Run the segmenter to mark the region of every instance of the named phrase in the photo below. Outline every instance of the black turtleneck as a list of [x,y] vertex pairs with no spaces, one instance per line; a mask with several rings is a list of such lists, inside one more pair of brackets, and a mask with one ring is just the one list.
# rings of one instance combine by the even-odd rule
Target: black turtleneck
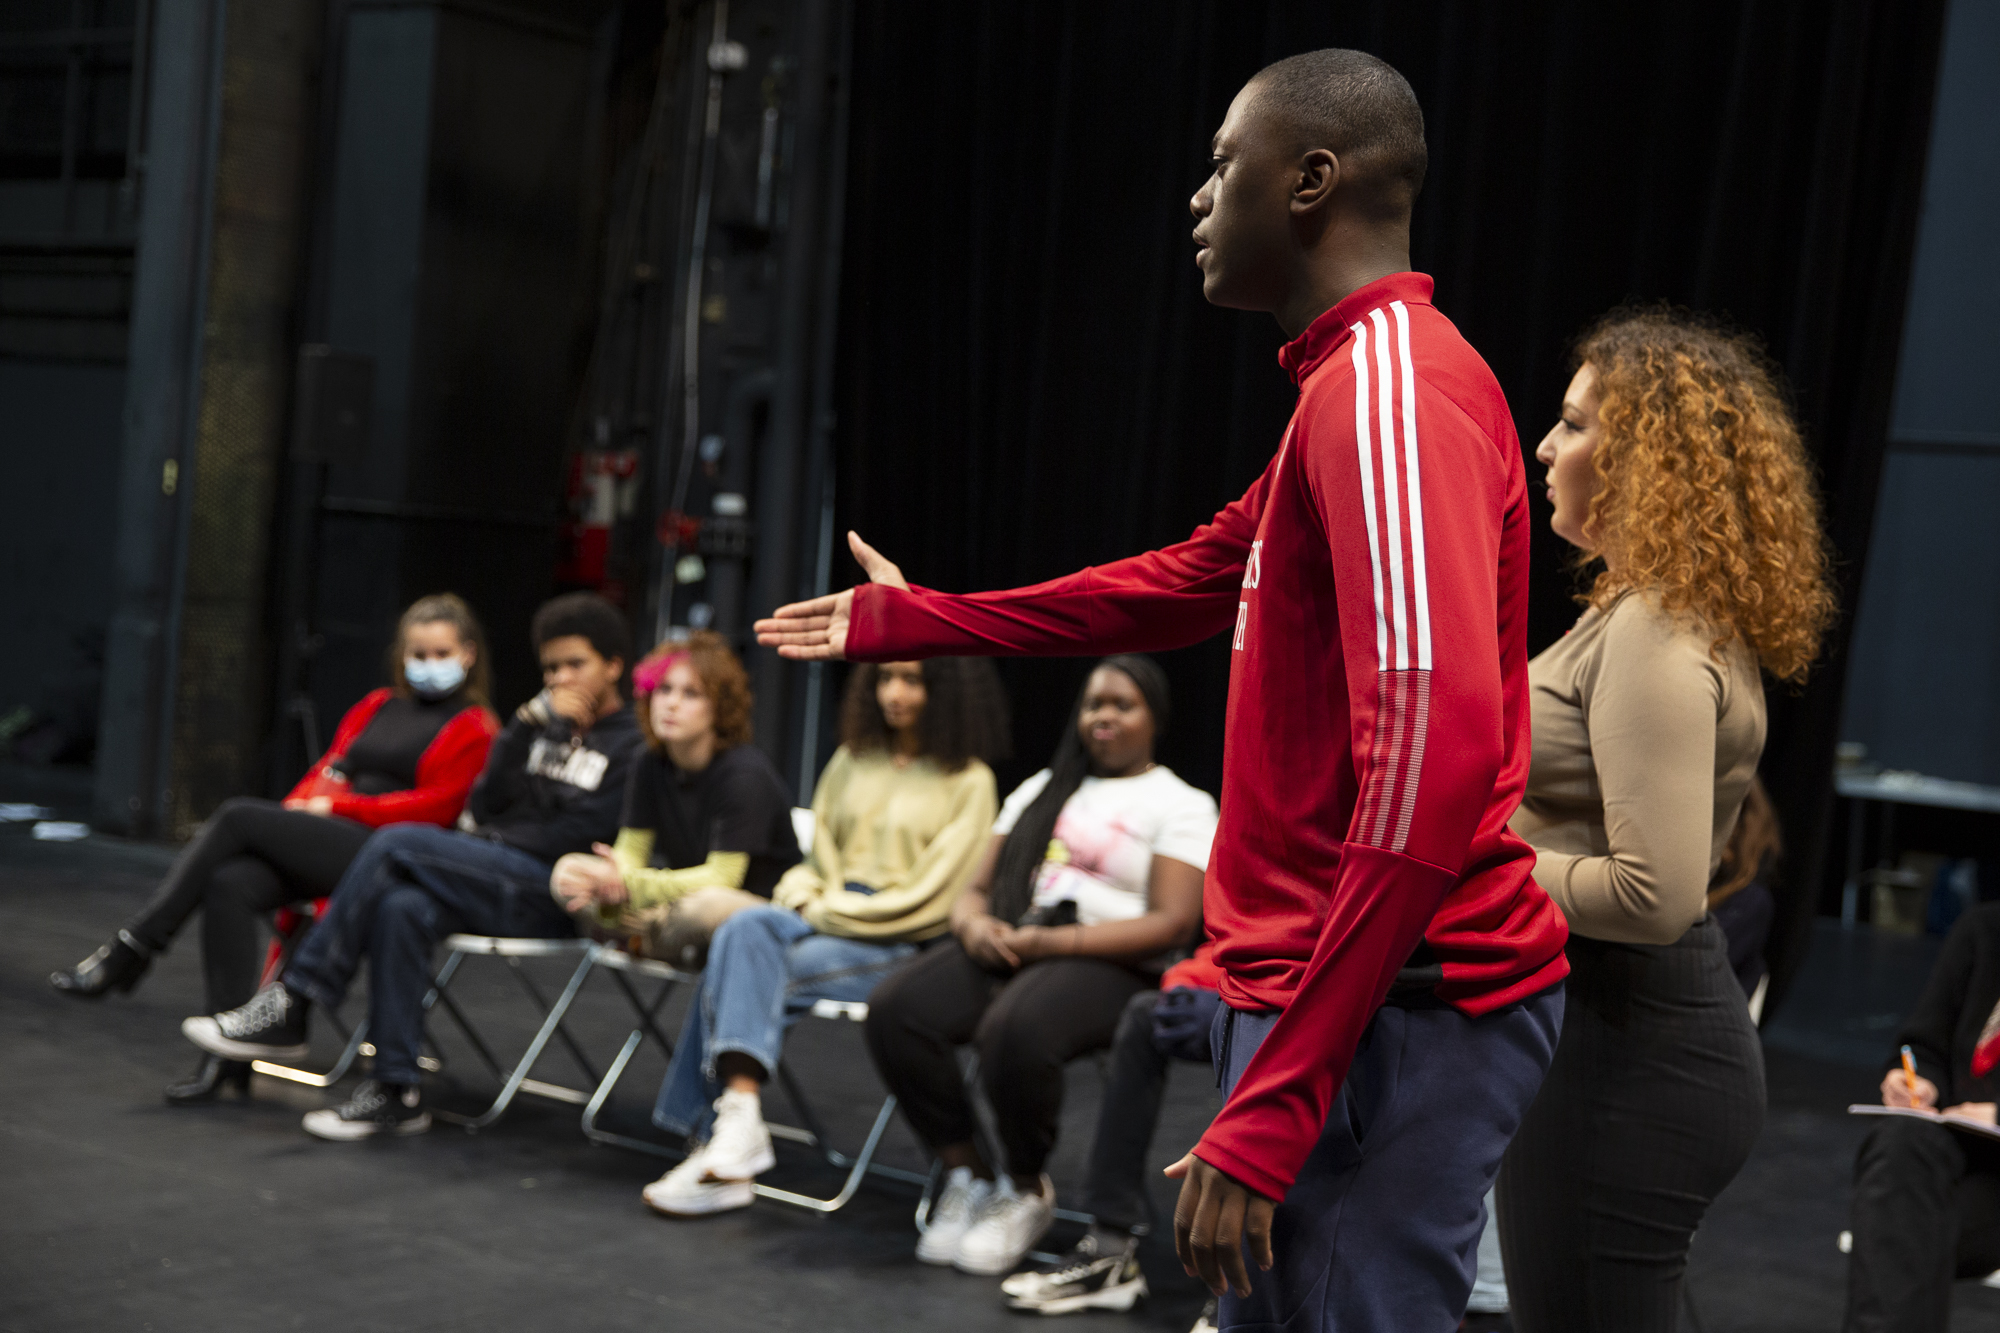
[[385,700],[334,767],[347,776],[352,791],[359,795],[376,796],[415,788],[418,763],[443,726],[467,706],[461,691],[432,701],[394,695]]

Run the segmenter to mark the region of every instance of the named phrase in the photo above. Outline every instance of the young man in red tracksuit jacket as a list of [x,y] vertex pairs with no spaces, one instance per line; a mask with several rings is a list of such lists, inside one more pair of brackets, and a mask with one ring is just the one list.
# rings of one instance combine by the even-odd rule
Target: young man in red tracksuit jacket
[[1430,302],[1431,280],[1408,270],[1408,216],[1424,165],[1421,113],[1400,74],[1358,51],[1317,51],[1265,69],[1238,95],[1215,142],[1215,173],[1192,201],[1206,297],[1219,305],[1271,311],[1293,339],[1280,354],[1301,395],[1274,459],[1250,490],[1181,544],[1026,589],[955,597],[905,585],[897,569],[854,538],[871,585],[779,610],[758,632],[788,656],[879,660],[959,653],[1078,654],[1173,648],[1228,632],[1233,651],[1220,819],[1205,891],[1205,918],[1225,974],[1215,1047],[1228,1102],[1177,1173],[1176,1243],[1184,1263],[1223,1295],[1221,1323],[1311,1329],[1453,1329],[1472,1285],[1485,1190],[1551,1059],[1560,1023],[1566,925],[1530,877],[1534,853],[1506,830],[1529,765],[1525,633],[1529,520],[1521,454],[1504,396],[1485,364]]

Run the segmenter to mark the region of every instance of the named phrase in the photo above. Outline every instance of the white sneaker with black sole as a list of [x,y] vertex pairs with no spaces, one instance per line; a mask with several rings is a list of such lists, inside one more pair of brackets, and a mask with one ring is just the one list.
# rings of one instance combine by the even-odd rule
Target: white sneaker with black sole
[[702,1152],[708,1173],[716,1179],[730,1181],[749,1181],[776,1165],[772,1137],[761,1115],[761,1099],[757,1093],[725,1091],[714,1104],[716,1115],[707,1145]]
[[1113,1241],[1094,1232],[1085,1235],[1071,1251],[1053,1267],[1016,1274],[1004,1280],[1001,1286],[1011,1308],[1055,1315],[1092,1310],[1129,1311],[1149,1290],[1139,1265],[1137,1240]]
[[994,1182],[975,1177],[969,1168],[959,1167],[949,1171],[942,1191],[929,1213],[926,1226],[917,1246],[916,1257],[926,1264],[949,1266],[954,1263],[965,1235],[977,1221],[994,1194]]
[[1219,1303],[1218,1298],[1210,1296],[1197,1320],[1189,1333],[1219,1333],[1218,1319]]
[[755,1199],[754,1182],[748,1179],[724,1180],[712,1178],[708,1167],[705,1149],[697,1149],[684,1161],[644,1188],[641,1198],[655,1211],[672,1217],[698,1217],[749,1206]]
[[182,1033],[196,1045],[216,1056],[243,1061],[302,1058],[308,1053],[307,1024],[309,1001],[288,991],[281,981],[261,989],[250,1001],[240,1007],[210,1016],[189,1017],[182,1022]]
[[1002,1175],[987,1206],[965,1234],[952,1263],[961,1271],[985,1277],[1010,1273],[1053,1223],[1054,1193],[1052,1182],[1045,1173],[1039,1180],[1040,1193],[1025,1193],[1017,1190],[1010,1177]]
[[432,1117],[424,1106],[421,1089],[416,1085],[394,1085],[379,1083],[371,1079],[363,1082],[346,1103],[311,1112],[302,1118],[302,1127],[309,1133],[329,1141],[351,1141],[384,1136],[409,1136],[424,1133],[431,1127]]

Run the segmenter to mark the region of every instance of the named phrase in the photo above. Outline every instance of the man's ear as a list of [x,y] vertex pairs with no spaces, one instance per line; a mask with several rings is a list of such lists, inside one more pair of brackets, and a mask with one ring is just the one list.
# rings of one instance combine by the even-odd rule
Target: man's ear
[[1290,211],[1295,216],[1307,214],[1323,206],[1339,186],[1343,165],[1330,149],[1318,148],[1307,151],[1300,160],[1297,177],[1289,200]]

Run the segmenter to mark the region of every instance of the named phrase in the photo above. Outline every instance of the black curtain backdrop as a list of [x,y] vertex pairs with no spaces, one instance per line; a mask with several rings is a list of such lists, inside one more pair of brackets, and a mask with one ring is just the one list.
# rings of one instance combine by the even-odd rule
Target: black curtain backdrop
[[[1825,484],[1851,614],[1880,472],[1942,25],[1943,0],[1520,6],[1437,0],[1339,4],[1243,0],[1066,4],[976,0],[937,6],[858,0],[839,383],[838,512],[922,584],[959,591],[1025,584],[1178,539],[1250,484],[1275,449],[1295,393],[1274,359],[1282,337],[1269,317],[1214,309],[1201,300],[1186,200],[1207,176],[1207,144],[1240,84],[1272,59],[1321,46],[1357,46],[1390,60],[1413,84],[1427,114],[1432,165],[1414,225],[1414,265],[1437,278],[1437,302],[1493,365],[1530,453],[1558,411],[1570,341],[1591,318],[1624,300],[1661,298],[1724,313],[1765,339],[1789,375]],[[1845,626],[1806,689],[1773,688],[1764,772],[1790,836],[1773,1003],[1794,970],[1828,869],[1831,754],[1839,712]],[[1217,788],[1228,656],[1221,639],[1163,657],[1177,689],[1178,724],[1160,756],[1195,783]],[[1003,663],[1015,705],[1018,758],[1002,769],[1003,792],[1051,751],[1084,663]],[[1538,516],[1532,647],[1540,649],[1575,619],[1574,584],[1534,486]],[[835,582],[856,575],[841,547]]]

